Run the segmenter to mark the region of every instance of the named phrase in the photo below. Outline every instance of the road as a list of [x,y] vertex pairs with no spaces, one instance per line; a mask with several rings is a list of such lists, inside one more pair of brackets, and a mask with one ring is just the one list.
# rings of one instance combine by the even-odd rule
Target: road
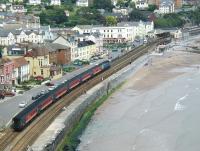
[[200,104],[199,97],[200,99],[200,55],[196,54],[180,52],[165,53],[164,56],[157,56],[153,58],[152,63],[144,67],[135,75],[133,75],[119,91],[115,93],[98,109],[83,135],[81,137],[81,143],[77,150],[84,151],[199,151],[200,146],[199,141],[200,137],[200,133],[199,129],[200,125],[200,121],[199,116],[200,112],[199,108]]

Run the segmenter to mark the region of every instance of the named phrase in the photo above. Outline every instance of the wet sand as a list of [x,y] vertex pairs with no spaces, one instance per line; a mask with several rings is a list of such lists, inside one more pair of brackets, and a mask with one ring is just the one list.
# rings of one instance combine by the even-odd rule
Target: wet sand
[[81,143],[77,149],[81,151],[200,151],[200,129],[200,120],[199,116],[200,112],[200,100],[200,55],[198,54],[179,52],[169,52],[161,56],[154,56],[147,66],[145,66],[134,75],[116,92],[98,109],[81,138]]

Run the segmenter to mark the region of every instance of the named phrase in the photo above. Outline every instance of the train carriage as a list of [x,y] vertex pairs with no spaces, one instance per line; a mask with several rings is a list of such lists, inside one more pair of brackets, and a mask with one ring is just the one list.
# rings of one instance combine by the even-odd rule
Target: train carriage
[[65,95],[68,91],[67,82],[61,84],[54,90],[52,90],[53,95],[54,93],[55,100],[59,99],[60,98]]
[[33,118],[37,116],[38,112],[38,109],[39,101],[35,101],[23,110],[13,118],[13,128],[17,131],[21,131],[32,119],[33,121]]

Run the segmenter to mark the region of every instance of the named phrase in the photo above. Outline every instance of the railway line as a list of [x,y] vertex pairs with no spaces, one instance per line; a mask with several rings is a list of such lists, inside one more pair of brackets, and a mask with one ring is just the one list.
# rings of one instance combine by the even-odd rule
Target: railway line
[[34,121],[23,131],[21,132],[16,132],[12,130],[14,129],[9,128],[4,131],[5,135],[0,138],[0,151],[6,150],[17,151],[21,151],[26,150],[28,145],[31,145],[34,141],[48,126],[62,110],[64,108],[63,107],[67,106],[75,99],[82,94],[87,90],[91,88],[95,85],[102,81],[102,77],[105,79],[111,75],[118,71],[139,57],[148,52],[148,50],[154,47],[162,41],[158,41],[150,44],[146,46],[144,46],[134,49],[134,51],[131,51],[125,54],[116,60],[112,61],[111,68],[100,74],[76,88],[72,91],[64,96],[61,100],[56,102],[55,104],[51,106],[42,114]]

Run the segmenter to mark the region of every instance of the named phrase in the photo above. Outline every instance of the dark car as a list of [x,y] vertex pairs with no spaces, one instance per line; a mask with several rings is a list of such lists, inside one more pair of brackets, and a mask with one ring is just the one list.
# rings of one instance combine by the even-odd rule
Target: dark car
[[6,96],[2,93],[0,93],[0,99],[4,99],[5,97]]
[[49,82],[44,85],[48,86],[54,86],[54,84],[50,82]]
[[42,94],[38,94],[34,96],[32,96],[32,100],[34,100],[38,99],[41,95]]

